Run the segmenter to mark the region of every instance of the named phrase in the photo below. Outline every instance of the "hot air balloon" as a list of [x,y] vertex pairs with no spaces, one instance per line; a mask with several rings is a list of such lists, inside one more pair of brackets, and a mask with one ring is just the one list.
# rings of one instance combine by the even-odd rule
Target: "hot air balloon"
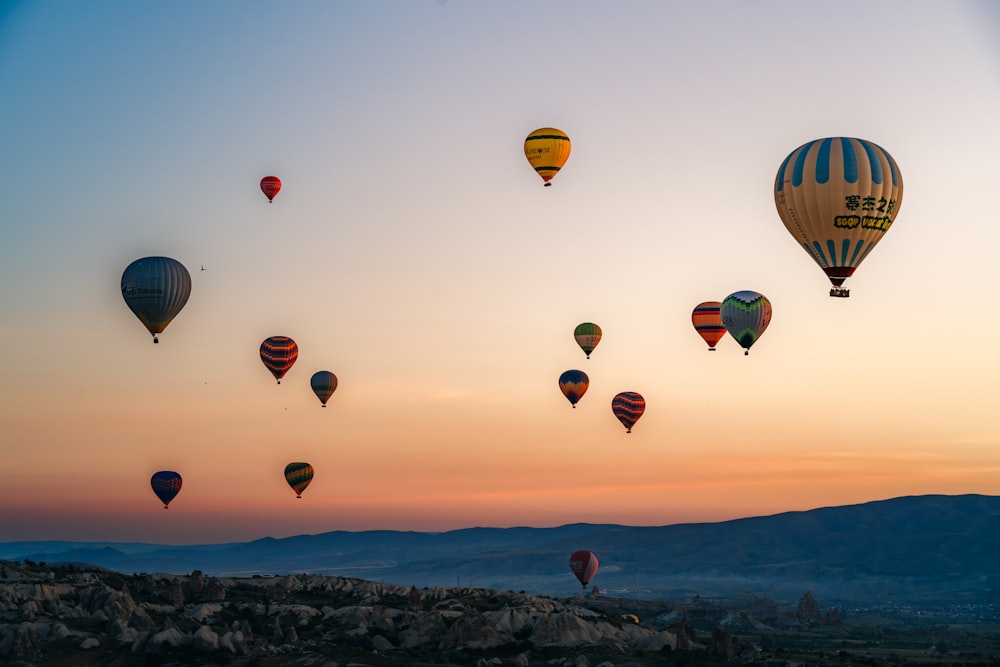
[[322,407],[326,408],[326,403],[336,390],[338,385],[338,380],[335,374],[329,371],[318,371],[311,376],[310,384],[313,391],[322,403]]
[[179,492],[182,485],[182,478],[177,472],[169,471],[160,471],[153,474],[151,478],[151,486],[153,491],[164,505],[164,509],[168,509],[168,505]]
[[270,203],[272,203],[274,198],[279,192],[281,188],[281,182],[279,178],[274,176],[266,176],[260,180],[260,188],[267,197]]
[[570,568],[572,572],[578,579],[585,588],[597,573],[599,565],[597,556],[592,552],[588,550],[577,550],[570,557]]
[[567,370],[560,375],[559,380],[559,388],[575,409],[577,403],[583,396],[589,387],[589,378],[585,372],[578,370]]
[[645,408],[645,402],[643,397],[637,392],[623,392],[616,395],[612,401],[612,410],[614,414],[626,428],[628,433],[644,412]]
[[709,301],[698,304],[692,312],[692,323],[696,331],[707,343],[709,351],[715,351],[717,343],[727,333],[722,321],[720,312],[721,302],[715,301]]
[[281,379],[296,361],[298,354],[298,347],[294,340],[285,336],[273,336],[264,340],[260,347],[260,356],[262,361],[274,376],[279,384]]
[[314,475],[313,467],[309,464],[304,462],[293,462],[285,466],[285,478],[290,487],[296,492],[297,498],[301,498],[301,495],[310,483]]
[[155,256],[142,258],[134,261],[125,268],[121,278],[121,291],[126,304],[153,336],[153,342],[158,343],[157,334],[161,333],[183,308],[189,298],[191,290],[191,277],[186,268],[179,262],[171,258]]
[[720,310],[723,323],[729,333],[745,350],[747,356],[750,348],[764,332],[768,326],[772,313],[772,308],[768,299],[758,292],[747,290],[735,292],[726,297],[722,303]]
[[862,139],[841,137],[814,140],[797,148],[780,165],[774,187],[775,202],[779,216],[790,233],[827,275],[832,285],[830,296],[849,297],[849,290],[842,286],[890,228],[901,206],[903,187],[900,171],[893,158],[880,146]]
[[530,133],[526,138],[524,144],[525,155],[531,165],[543,180],[545,186],[551,186],[551,180],[567,161],[571,150],[571,143],[567,135],[560,130],[553,128],[541,128]]
[[590,354],[600,342],[602,335],[602,330],[598,325],[591,323],[581,323],[574,329],[574,337],[577,343],[585,353],[587,358],[589,359]]

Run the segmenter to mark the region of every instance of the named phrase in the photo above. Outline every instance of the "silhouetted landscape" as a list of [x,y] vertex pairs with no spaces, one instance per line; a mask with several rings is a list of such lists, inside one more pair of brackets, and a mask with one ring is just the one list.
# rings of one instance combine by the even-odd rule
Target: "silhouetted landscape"
[[610,595],[627,598],[676,600],[698,595],[709,598],[730,597],[750,592],[793,603],[806,590],[839,605],[1000,603],[1000,497],[976,495],[949,496],[927,495],[722,522],[655,527],[579,524],[550,528],[474,528],[438,533],[385,531],[335,532],[232,544],[191,546],[103,543],[21,542],[0,544],[0,559],[83,564],[125,573],[189,573],[197,569],[210,576],[241,577],[264,575],[310,574],[355,577],[407,586],[471,586],[558,596],[573,595],[580,586],[568,570],[568,556],[577,548],[591,549],[600,557],[600,571],[594,583]]
[[[91,665],[188,664],[281,665],[516,665],[583,666],[752,663],[778,665],[1000,664],[1000,497],[967,495],[911,497],[717,523],[651,527],[576,524],[556,528],[466,529],[436,534],[392,531],[340,532],[221,545],[171,546],[143,544],[45,542],[0,544],[0,658],[15,664]],[[567,570],[568,553],[583,544],[600,555],[602,567],[586,592]]]

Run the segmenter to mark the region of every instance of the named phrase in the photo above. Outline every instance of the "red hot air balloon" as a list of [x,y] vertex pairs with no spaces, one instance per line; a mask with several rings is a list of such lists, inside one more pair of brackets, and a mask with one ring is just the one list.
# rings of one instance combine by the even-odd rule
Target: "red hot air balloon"
[[264,340],[260,347],[260,356],[263,363],[274,376],[279,384],[281,379],[297,360],[298,348],[294,340],[285,336],[273,336]]
[[277,195],[281,188],[281,182],[279,178],[275,176],[266,176],[260,180],[260,188],[267,197],[270,203],[273,202],[273,198]]
[[570,558],[570,568],[572,572],[578,579],[585,588],[597,573],[599,565],[597,556],[592,552],[588,550],[578,550],[573,553]]
[[613,398],[612,405],[613,413],[626,428],[628,433],[644,412],[645,408],[645,402],[643,397],[637,392],[623,392],[618,394]]

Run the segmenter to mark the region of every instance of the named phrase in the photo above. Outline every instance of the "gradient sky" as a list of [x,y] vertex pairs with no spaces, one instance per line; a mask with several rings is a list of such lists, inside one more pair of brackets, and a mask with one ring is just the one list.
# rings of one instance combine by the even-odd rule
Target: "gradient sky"
[[[1000,226],[996,202],[1000,129],[1000,4],[968,1],[629,1],[137,2],[0,2],[0,339],[8,353],[0,371],[0,540],[55,539],[205,543],[343,530],[422,530],[593,522],[651,525],[719,520],[918,494],[1000,494],[1000,357],[989,336],[1000,328],[994,294]],[[850,299],[830,299],[828,279],[787,233],[774,208],[773,183],[779,164],[797,145],[824,136],[858,136],[885,146],[901,167],[906,195],[891,231],[848,283]],[[172,256],[192,270],[193,296],[156,345],[120,297],[123,267],[148,254]],[[767,295],[774,320],[748,356],[728,337],[710,354],[689,323],[693,306],[747,288]],[[545,125],[563,129],[573,140],[572,157],[548,189],[522,155],[524,135]],[[258,359],[259,342],[271,335],[292,336],[300,358],[279,387]],[[620,390],[643,393],[648,410],[629,435],[612,415],[609,401]],[[185,488],[165,512],[148,487],[151,473],[163,468],[181,472]],[[591,388],[574,411],[556,386],[560,372],[574,367],[590,374]],[[310,461],[317,476],[299,501],[281,474],[289,461]],[[321,368],[336,372],[341,385],[325,410],[309,389],[309,376]],[[588,361],[574,342],[573,327],[584,320],[601,324],[605,338]],[[257,187],[268,173],[285,185],[271,205]]]

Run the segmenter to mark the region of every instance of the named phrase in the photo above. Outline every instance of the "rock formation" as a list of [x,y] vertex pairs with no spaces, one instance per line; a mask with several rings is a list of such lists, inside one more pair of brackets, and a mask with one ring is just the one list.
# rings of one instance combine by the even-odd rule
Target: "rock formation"
[[[67,664],[112,664],[125,654],[180,664],[209,664],[224,654],[237,661],[284,656],[347,656],[345,663],[372,664],[372,656],[384,655],[398,664],[412,662],[564,667],[605,664],[609,656],[616,656],[614,664],[626,664],[637,656],[663,655],[675,651],[700,651],[725,660],[756,660],[758,647],[736,639],[735,631],[765,627],[745,611],[724,610],[699,600],[686,605],[612,598],[607,596],[557,599],[484,589],[399,586],[342,577],[310,575],[217,579],[196,571],[187,576],[146,574],[126,575],[105,571],[56,570],[36,571],[8,562],[4,570],[15,575],[0,583],[0,662],[42,663],[58,659]],[[780,612],[803,623],[841,622],[835,610],[823,617],[815,600],[806,592],[796,613]],[[713,613],[715,630],[700,638],[689,617],[706,618]],[[761,600],[748,601],[764,609]]]

